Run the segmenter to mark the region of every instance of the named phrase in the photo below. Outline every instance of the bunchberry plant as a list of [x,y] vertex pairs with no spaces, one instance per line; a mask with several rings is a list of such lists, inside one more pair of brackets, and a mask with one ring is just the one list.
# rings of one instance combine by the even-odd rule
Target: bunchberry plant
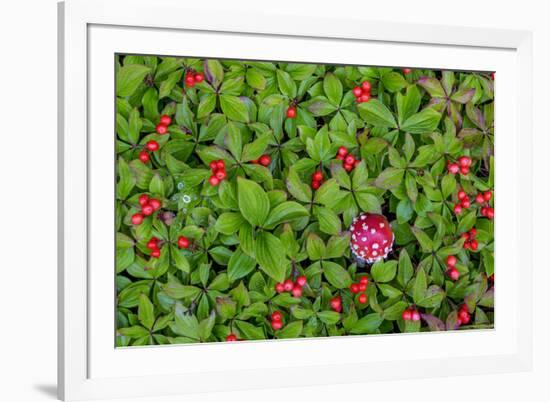
[[493,74],[485,72],[459,72],[406,68],[367,67],[125,55],[116,58],[116,141],[117,163],[116,214],[116,340],[118,346],[212,342],[239,342],[248,340],[493,328],[494,267],[493,266],[494,174]]

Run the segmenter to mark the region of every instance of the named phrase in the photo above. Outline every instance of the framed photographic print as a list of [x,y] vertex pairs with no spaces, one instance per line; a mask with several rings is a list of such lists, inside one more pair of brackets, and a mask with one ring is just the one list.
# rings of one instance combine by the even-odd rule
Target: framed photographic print
[[525,32],[350,21],[321,21],[308,17],[241,14],[218,16],[203,8],[189,9],[175,1],[72,1],[60,4],[60,144],[59,391],[64,400],[149,396],[280,386],[356,381],[525,370],[531,368],[530,255],[531,217],[524,206],[530,202],[531,35]]

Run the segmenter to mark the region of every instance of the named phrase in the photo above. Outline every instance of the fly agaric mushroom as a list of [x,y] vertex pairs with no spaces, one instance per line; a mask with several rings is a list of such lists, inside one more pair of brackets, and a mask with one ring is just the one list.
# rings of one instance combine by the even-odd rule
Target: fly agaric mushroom
[[395,237],[388,221],[383,215],[367,213],[362,213],[354,219],[350,227],[351,236],[351,240],[350,244],[352,253],[359,264],[373,263],[386,258],[391,251]]

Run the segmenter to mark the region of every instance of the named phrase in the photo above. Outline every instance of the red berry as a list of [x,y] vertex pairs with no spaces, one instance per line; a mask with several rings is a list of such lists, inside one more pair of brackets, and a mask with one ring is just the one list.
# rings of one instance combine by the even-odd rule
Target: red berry
[[469,240],[469,233],[465,232],[466,233],[462,233],[461,236],[463,239],[468,240]]
[[471,239],[475,238],[475,237],[477,234],[477,229],[475,228],[473,228],[468,231],[469,238]]
[[262,165],[268,167],[271,162],[271,157],[269,155],[263,154],[259,159],[259,163]]
[[321,186],[321,182],[320,181],[312,180],[311,187],[315,190],[316,190]]
[[460,200],[464,199],[467,195],[465,191],[461,189],[461,190],[458,191],[457,196],[459,200]]
[[203,81],[204,81],[204,75],[201,73],[196,73],[193,77],[195,82],[199,83]]
[[209,179],[209,182],[211,186],[215,186],[219,185],[220,181],[216,176],[212,175]]
[[193,87],[195,84],[195,79],[193,75],[191,74],[187,74],[185,78],[185,84],[190,87]]
[[369,281],[367,276],[362,276],[359,281],[360,284],[363,284],[368,285]]
[[349,171],[353,170],[354,165],[352,164],[350,164],[344,163],[344,168],[347,172],[351,172]]
[[357,101],[361,103],[368,102],[370,99],[371,98],[369,94],[365,94],[361,95],[358,99],[357,97]]
[[483,216],[487,216],[487,213],[488,207],[482,207],[480,211]]
[[371,90],[371,83],[368,81],[364,81],[361,85],[362,90],[368,92],[372,91]]
[[139,225],[143,222],[144,218],[144,215],[141,213],[136,213],[132,215],[131,219],[131,223],[134,225]]
[[465,167],[464,166],[460,167],[460,173],[463,175],[467,175],[469,172],[469,167]]
[[170,125],[172,121],[171,117],[165,114],[160,117],[159,124],[166,126],[168,126]]
[[461,156],[458,160],[458,162],[461,167],[470,167],[472,163],[472,159],[466,156]]
[[419,321],[421,318],[420,314],[417,310],[413,310],[411,314],[411,320],[417,322],[415,321]]
[[301,285],[295,284],[292,290],[292,294],[293,296],[298,298],[302,296],[303,290]]
[[363,293],[359,295],[358,300],[360,304],[364,304],[367,303],[367,295],[364,293]]
[[355,86],[352,90],[353,93],[356,98],[361,96],[363,92],[362,88],[358,86],[356,88]]
[[461,203],[461,206],[464,208],[469,208],[471,204],[470,200],[468,198],[464,198]]
[[149,204],[147,204],[142,207],[142,212],[145,216],[149,216],[153,214],[154,210],[154,208]]
[[297,277],[296,282],[298,285],[302,287],[306,285],[307,281],[307,277],[302,275]]
[[149,201],[149,196],[147,194],[143,194],[139,196],[138,201],[141,206],[142,206],[146,205]]
[[225,164],[224,160],[221,160],[221,159],[217,161],[216,162],[217,169],[225,169]]
[[468,324],[470,321],[470,314],[466,311],[460,311],[458,315],[459,320],[461,324]]
[[455,266],[457,262],[457,258],[453,255],[449,255],[446,260],[447,265],[451,267],[453,267]]
[[330,299],[330,304],[333,310],[337,312],[340,312],[341,310],[341,299],[339,296],[333,297],[335,298]]
[[150,159],[149,154],[145,151],[141,151],[139,154],[139,160],[143,163],[147,163]]
[[495,74],[493,71],[491,74],[491,79],[494,80]]
[[147,248],[151,250],[158,248],[158,245],[159,239],[155,237],[152,237],[148,242],[146,245]]
[[284,288],[284,290],[288,292],[292,290],[294,286],[294,282],[290,279],[288,279],[283,282]]
[[466,241],[463,246],[464,249],[469,249],[471,248],[471,244],[470,241]]
[[281,321],[283,317],[281,312],[276,310],[271,315],[271,320],[274,321]]
[[494,209],[492,207],[488,207],[487,210],[486,215],[488,219],[493,219],[494,217]]
[[283,325],[282,321],[273,321],[272,320],[271,325],[273,329],[274,330],[278,330],[282,328],[283,326]]
[[478,247],[478,241],[474,239],[470,241],[470,246],[471,250],[476,251]]
[[403,68],[402,70],[405,75],[407,75],[411,73],[412,71],[412,69],[408,68]]
[[159,258],[161,254],[160,248],[159,250],[158,248],[151,251],[151,257],[154,258]]
[[359,291],[362,292],[366,291],[367,285],[368,284],[363,283],[359,283]]
[[215,175],[220,181],[225,179],[226,177],[226,171],[224,170],[218,170],[215,174]]
[[277,293],[281,293],[285,291],[285,289],[283,283],[278,283],[275,285],[275,289]]
[[162,124],[158,124],[156,127],[156,130],[157,134],[162,135],[166,134],[168,131],[168,129],[166,125]]
[[345,160],[345,156],[338,154],[336,155],[336,159],[343,161]]
[[235,334],[231,333],[230,334],[226,336],[226,341],[229,342],[234,342],[238,340],[237,336]]
[[344,146],[340,146],[338,149],[338,155],[343,156],[343,157],[347,156],[348,152],[348,149]]
[[323,175],[321,171],[316,171],[312,176],[312,180],[317,181],[322,181],[323,179]]
[[289,107],[286,112],[286,114],[287,118],[292,119],[296,118],[297,112],[296,108],[292,107]]
[[184,236],[180,236],[177,241],[177,243],[179,248],[183,248],[187,249],[188,248],[190,243],[188,238]]
[[217,166],[217,161],[213,160],[215,161],[211,161],[209,165],[210,169],[214,172],[218,169]]
[[412,313],[410,309],[405,309],[402,314],[402,318],[404,321],[408,321],[411,320],[412,316]]
[[460,214],[462,210],[462,206],[458,204],[456,204],[453,209],[454,213],[457,215],[459,215]]
[[349,165],[353,165],[355,163],[355,159],[353,155],[347,155],[345,159],[345,163]]
[[448,274],[450,278],[454,281],[458,280],[460,275],[459,271],[456,268],[452,267],[452,268],[448,270]]
[[460,168],[457,163],[448,163],[447,168],[449,173],[453,174],[457,174],[459,172]]
[[478,193],[475,198],[475,200],[478,204],[482,204],[486,201],[485,200],[482,193]]
[[355,283],[352,283],[349,288],[351,292],[351,293],[355,294],[359,293],[359,284]]
[[483,193],[483,197],[486,202],[487,200],[487,202],[491,200],[492,196],[492,191],[487,191]]
[[149,201],[149,205],[153,208],[154,211],[158,210],[161,206],[161,202],[157,199],[154,198]]

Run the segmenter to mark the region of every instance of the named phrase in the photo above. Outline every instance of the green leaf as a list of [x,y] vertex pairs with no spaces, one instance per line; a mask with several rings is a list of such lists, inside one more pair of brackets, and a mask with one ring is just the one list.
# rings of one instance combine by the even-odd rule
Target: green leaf
[[401,126],[401,130],[414,134],[419,134],[428,133],[434,131],[437,127],[441,118],[441,113],[432,108],[426,108],[420,112],[413,115],[407,119],[405,121]]
[[260,232],[256,237],[255,252],[256,258],[262,270],[269,276],[278,282],[282,282],[285,278],[288,262],[285,257],[284,248],[279,238],[268,232]]
[[440,82],[436,79],[432,77],[427,77],[425,76],[420,78],[417,82],[417,84],[424,88],[432,97],[445,97],[445,92]]
[[324,257],[326,252],[326,247],[323,241],[319,236],[314,233],[310,233],[307,238],[306,243],[306,247],[307,253],[310,259],[315,261],[320,259]]
[[333,325],[337,323],[340,319],[340,314],[334,311],[322,311],[318,313],[317,312],[317,317],[324,323],[328,325]]
[[208,93],[202,96],[197,110],[197,119],[201,119],[208,116],[214,111],[216,105],[217,95]]
[[122,97],[131,96],[136,90],[143,82],[146,76],[151,70],[150,68],[144,65],[136,64],[130,64],[122,67],[118,70],[116,78],[116,91],[117,95]]
[[425,232],[418,228],[414,226],[411,226],[411,230],[417,239],[423,251],[423,252],[428,253],[432,251],[433,249],[433,243],[431,239],[427,236]]
[[385,88],[390,92],[395,92],[400,90],[407,86],[407,82],[402,75],[396,72],[391,72],[386,74],[382,78],[382,82]]
[[259,137],[254,141],[250,143],[245,144],[242,152],[241,159],[244,162],[246,162],[258,159],[266,150],[270,140],[270,135],[266,134]]
[[261,327],[256,326],[244,321],[237,320],[235,322],[236,326],[240,333],[241,339],[250,340],[255,340],[266,339],[265,334]]
[[238,177],[237,181],[238,197],[239,208],[244,218],[253,226],[262,226],[268,216],[270,209],[269,199],[262,187],[253,181]]
[[383,321],[382,315],[378,313],[371,313],[358,320],[356,324],[352,328],[350,332],[353,334],[371,334],[376,333],[377,329],[379,328]]
[[139,299],[138,312],[138,317],[141,324],[146,328],[150,330],[152,329],[155,320],[154,307],[150,300],[145,294],[141,294]]
[[220,85],[224,78],[224,74],[223,67],[218,60],[210,59],[204,60],[204,71],[207,81],[211,83],[216,89]]
[[399,257],[397,280],[401,287],[405,288],[413,276],[414,270],[407,250],[404,248],[402,248]]
[[323,87],[325,94],[331,103],[336,106],[339,106],[342,98],[342,94],[343,90],[342,84],[338,78],[338,77],[331,73],[328,73],[325,77],[323,81]]
[[339,289],[343,289],[348,287],[351,285],[352,281],[351,277],[347,270],[346,270],[339,265],[333,262],[329,261],[323,261],[322,264],[324,274],[329,283],[335,287]]
[[328,234],[335,235],[339,234],[341,230],[341,222],[337,214],[331,209],[323,207],[315,207],[315,213],[317,218],[319,222],[319,227],[321,231]]
[[256,261],[252,258],[243,252],[240,247],[233,253],[230,259],[228,265],[228,276],[231,282],[244,277],[250,273],[254,269],[256,265]]
[[245,104],[239,97],[231,95],[220,95],[220,105],[223,112],[227,117],[235,121],[245,123],[249,123],[249,115],[248,110]]
[[376,179],[375,182],[376,186],[383,189],[392,189],[400,185],[403,179],[404,174],[405,170],[400,168],[387,167]]
[[271,210],[263,226],[268,229],[271,229],[282,223],[287,222],[303,217],[308,216],[309,212],[300,204],[294,201],[287,201],[278,205]]
[[383,318],[386,320],[394,321],[399,319],[402,315],[403,311],[407,308],[408,308],[408,304],[406,302],[402,301],[398,301],[398,302],[385,309],[383,313]]
[[475,225],[476,221],[476,211],[471,211],[461,218],[458,224],[457,229],[457,233],[461,234],[471,229]]
[[386,262],[380,261],[373,264],[371,269],[371,273],[375,281],[380,283],[389,282],[395,277],[397,269],[397,261],[388,261]]
[[277,70],[277,80],[280,91],[285,95],[292,99],[296,97],[297,92],[297,88],[295,82],[287,72],[282,70]]
[[243,148],[241,131],[237,125],[231,122],[226,125],[227,131],[224,142],[227,148],[236,159],[239,160],[241,159],[242,149]]
[[290,169],[287,178],[286,184],[290,194],[294,197],[299,201],[304,202],[310,202],[312,198],[312,194],[311,187],[302,182],[297,174],[294,169]]
[[217,220],[215,225],[215,229],[219,232],[224,234],[229,235],[236,233],[244,222],[244,218],[240,213],[232,212],[225,212],[219,216]]
[[303,322],[301,321],[295,321],[290,323],[277,332],[276,333],[277,338],[281,339],[290,338],[296,338],[300,336],[302,332],[303,328]]
[[416,304],[417,303],[425,298],[427,289],[427,280],[425,272],[421,266],[417,271],[416,277],[413,289],[413,298]]
[[359,103],[358,108],[360,116],[368,123],[376,127],[383,127],[396,128],[397,126],[395,119],[391,111],[382,103],[376,99],[372,99],[368,102]]

